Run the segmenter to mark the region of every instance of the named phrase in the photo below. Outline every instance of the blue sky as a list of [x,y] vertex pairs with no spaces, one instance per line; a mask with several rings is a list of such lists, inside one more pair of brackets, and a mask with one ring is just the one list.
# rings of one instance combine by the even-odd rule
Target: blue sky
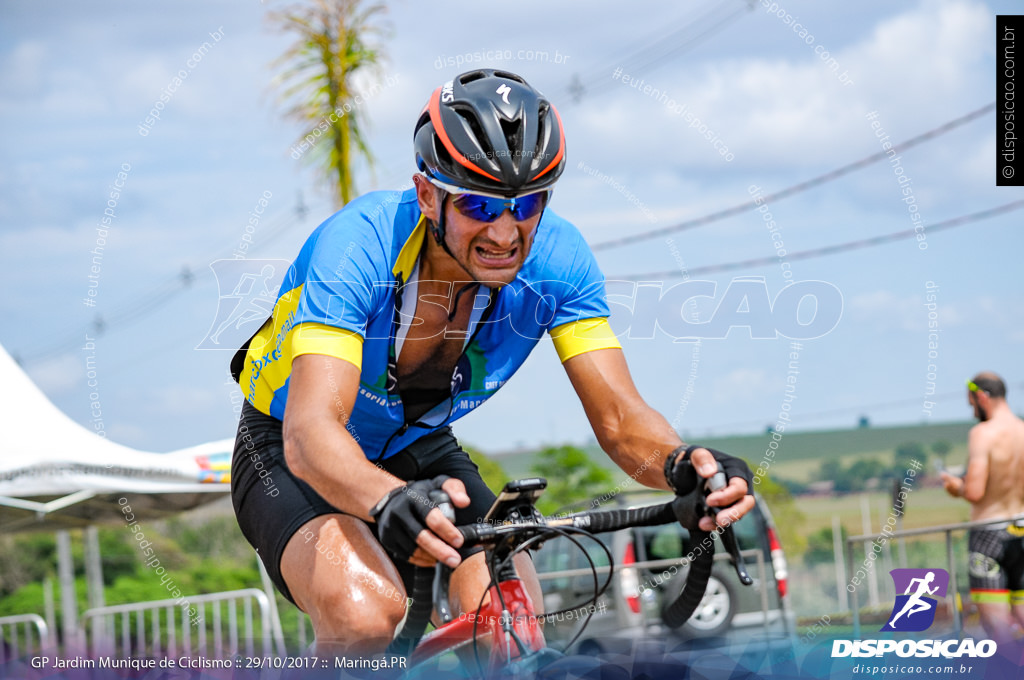
[[[333,211],[314,167],[291,156],[301,129],[282,115],[269,64],[289,43],[265,19],[277,2],[69,3],[17,1],[0,4],[0,119],[6,134],[0,154],[0,259],[7,277],[0,340],[60,408],[89,427],[96,394],[107,437],[146,450],[163,451],[233,435],[232,388],[224,379],[229,352],[198,349],[218,311],[218,288],[210,264],[235,250],[262,196],[265,203],[247,257],[291,260],[308,233]],[[1012,2],[827,3],[781,1],[782,18],[763,3],[719,3],[521,3],[390,2],[382,43],[389,58],[361,87],[382,83],[360,108],[377,161],[375,172],[360,168],[360,190],[403,187],[412,173],[411,128],[430,91],[463,69],[487,65],[517,71],[553,99],[565,123],[569,159],[552,208],[575,223],[592,244],[671,225],[750,200],[757,186],[766,195],[884,149],[877,130],[900,142],[995,100],[995,14],[1014,12]],[[903,185],[890,162],[876,163],[804,193],[766,204],[775,225],[773,234],[756,210],[697,228],[597,252],[609,279],[767,257],[849,242],[915,227],[901,188],[908,184],[925,229],[927,250],[911,239],[871,248],[693,278],[716,282],[715,295],[685,312],[707,322],[735,280],[759,276],[770,300],[790,281],[823,281],[842,294],[834,329],[795,348],[789,338],[757,339],[744,326],[695,346],[660,333],[622,340],[636,381],[647,400],[690,436],[759,431],[777,419],[789,385],[793,429],[852,426],[862,413],[879,424],[967,419],[963,380],[983,368],[1006,376],[1013,406],[1024,378],[1020,211],[929,235],[927,225],[1024,198],[1024,189],[995,187],[995,114],[990,114],[900,155]],[[588,441],[590,428],[547,340],[496,398],[455,427],[461,439],[492,452],[548,442]],[[93,307],[85,306],[97,233],[114,183],[122,184],[106,236]],[[929,359],[927,294],[933,292],[937,345]],[[138,129],[163,92],[169,96],[144,136]],[[923,413],[930,364],[938,399]],[[309,210],[303,221],[294,215],[300,191]],[[179,286],[184,267],[193,275],[188,288]],[[652,312],[639,297],[634,316]],[[89,355],[97,385],[86,384]]]

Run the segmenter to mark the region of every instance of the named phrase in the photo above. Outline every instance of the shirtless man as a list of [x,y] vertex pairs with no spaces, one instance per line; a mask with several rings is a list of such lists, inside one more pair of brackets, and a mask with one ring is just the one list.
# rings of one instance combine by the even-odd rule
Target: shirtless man
[[[971,521],[1007,519],[1024,513],[1024,422],[1013,413],[1005,400],[1006,388],[1002,379],[993,372],[981,372],[968,383],[968,399],[979,422],[969,432],[967,472],[962,479],[942,472],[945,490],[953,497],[961,497],[971,503]],[[998,642],[1013,643],[1024,628],[1024,522],[1007,522],[971,529],[969,535],[969,568],[971,596],[978,608],[986,634]]]

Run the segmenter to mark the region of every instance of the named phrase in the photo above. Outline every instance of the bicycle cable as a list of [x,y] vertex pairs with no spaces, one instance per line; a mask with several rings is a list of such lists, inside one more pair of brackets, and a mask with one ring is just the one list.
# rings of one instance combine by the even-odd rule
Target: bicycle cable
[[[561,535],[574,543],[583,553],[589,563],[594,583],[594,595],[590,598],[575,606],[543,614],[545,618],[559,615],[585,607],[588,611],[586,618],[573,637],[565,644],[565,649],[569,649],[577,641],[589,624],[596,610],[596,604],[599,598],[606,592],[612,581],[614,573],[613,563],[614,557],[606,544],[589,531],[570,527],[565,528],[552,528],[553,533]],[[607,578],[602,586],[598,587],[597,576],[597,568],[591,556],[581,543],[568,534],[578,533],[590,539],[603,549],[608,559],[609,567]],[[540,537],[534,537],[525,542],[521,547],[522,551],[529,548],[532,543],[540,541]]]
[[[486,589],[479,600],[476,610],[479,612],[483,606],[484,600],[492,587],[496,590],[499,602],[503,611],[507,610],[507,605],[498,583],[497,576],[503,569],[512,565],[512,561],[516,555],[529,549],[535,544],[560,536],[572,542],[583,554],[589,564],[594,588],[594,595],[584,602],[590,605],[586,620],[576,633],[565,646],[566,650],[573,645],[588,625],[595,611],[592,606],[610,585],[613,577],[613,569],[609,570],[608,576],[602,586],[598,581],[597,567],[592,557],[580,541],[571,534],[581,535],[594,541],[605,552],[610,565],[614,558],[609,548],[593,534],[586,530],[574,527],[558,527],[542,526],[537,528],[538,533],[510,551],[508,556],[498,561],[495,552],[492,552],[488,565],[491,578]],[[474,659],[478,670],[483,674],[483,664],[480,658],[477,636],[479,617],[475,617],[472,636],[473,640]],[[509,632],[522,654],[526,651],[526,647],[514,629]],[[578,609],[578,605],[542,615],[545,617],[554,616]],[[507,543],[513,537],[508,537],[502,543]],[[492,640],[492,644],[497,644],[498,640]]]

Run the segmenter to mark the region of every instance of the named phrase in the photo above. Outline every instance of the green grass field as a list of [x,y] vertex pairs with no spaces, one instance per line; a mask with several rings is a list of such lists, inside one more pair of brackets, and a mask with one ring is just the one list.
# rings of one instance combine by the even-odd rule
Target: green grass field
[[[890,495],[882,491],[863,494],[859,493],[828,497],[797,496],[797,506],[805,514],[804,533],[810,534],[822,528],[831,527],[834,515],[838,517],[843,527],[851,534],[863,534],[862,519],[862,496],[867,498],[873,530],[877,532],[887,519],[892,507]],[[921,485],[911,490],[904,505],[903,529],[911,529],[962,522],[969,520],[969,505],[962,500],[950,498],[941,488]]]
[[[886,463],[891,463],[895,448],[904,442],[917,442],[930,451],[931,445],[942,440],[953,445],[946,462],[951,465],[963,463],[966,457],[966,438],[972,422],[964,422],[804,432],[785,432],[769,469],[769,475],[803,482],[812,481],[822,460],[838,458],[846,465],[861,458],[875,457]],[[771,437],[766,434],[700,439],[699,443],[745,458],[754,470],[763,459]],[[521,451],[507,454],[489,454],[513,477],[528,476],[533,452]],[[627,478],[598,447],[585,447],[594,462],[619,474],[621,479]]]

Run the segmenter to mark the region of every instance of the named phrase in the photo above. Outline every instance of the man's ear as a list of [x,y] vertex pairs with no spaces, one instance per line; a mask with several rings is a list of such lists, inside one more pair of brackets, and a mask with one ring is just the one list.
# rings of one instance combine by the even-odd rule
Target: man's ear
[[420,211],[426,218],[435,222],[439,220],[440,212],[439,190],[421,175],[417,174],[412,177],[417,190],[417,197]]

